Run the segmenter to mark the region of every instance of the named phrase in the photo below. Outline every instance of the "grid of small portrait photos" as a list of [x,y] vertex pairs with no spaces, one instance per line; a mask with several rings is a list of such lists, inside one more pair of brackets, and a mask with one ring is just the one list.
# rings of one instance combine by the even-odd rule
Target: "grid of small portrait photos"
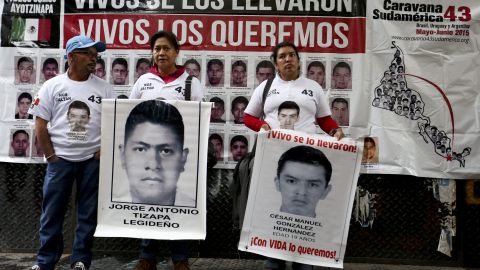
[[[360,86],[360,82],[354,80],[359,77],[354,75],[353,63],[357,61],[358,56],[353,55],[338,57],[334,55],[324,54],[309,54],[304,56],[306,60],[304,65],[302,65],[305,76],[317,82],[323,89],[328,98],[328,103],[332,114],[332,118],[342,127],[345,134],[349,134],[348,128],[351,124],[350,117],[350,113],[352,110],[350,101],[354,98],[358,91],[353,91],[354,87]],[[317,133],[323,132],[318,126]]]
[[255,133],[244,126],[244,112],[255,87],[264,80],[256,76],[257,65],[266,76],[273,77],[275,73],[275,66],[268,60],[268,55],[232,54],[207,52],[202,54],[195,52],[181,52],[181,62],[189,73],[199,79],[204,87],[204,95],[205,101],[212,102],[212,108],[210,122],[210,131],[209,140],[214,147],[217,160],[216,168],[234,168],[235,164],[252,149],[255,142]]
[[151,61],[151,55],[148,50],[132,51],[111,51],[107,50],[107,51],[100,53],[97,62],[94,74],[98,77],[105,80],[112,85],[118,98],[121,99],[128,99],[132,87],[140,76],[150,71]]
[[[350,55],[339,57],[336,55],[330,55],[308,54],[303,68],[306,77],[315,81],[322,86],[327,97],[329,106],[332,114],[332,118],[342,127],[344,133],[348,136],[350,132],[348,128],[351,124],[352,101],[359,93],[359,91],[353,91],[362,84],[358,80],[359,76],[354,68],[354,63],[359,66],[360,59],[358,55]],[[317,133],[323,132],[318,126]]]
[[[213,103],[210,128],[211,143],[216,144],[217,168],[233,168],[238,160],[251,150],[255,142],[255,133],[244,126],[244,111],[255,88],[263,81],[275,76],[276,70],[268,52],[220,52],[180,50],[177,60],[177,65],[184,65],[188,73],[198,78],[204,88],[204,100]],[[68,65],[64,50],[48,49],[39,50],[41,54],[35,54],[28,50],[22,51],[12,49],[12,88],[16,90],[6,94],[8,115],[3,116],[4,120],[28,121],[32,126],[34,122],[33,117],[25,114],[39,89],[44,82],[58,74],[66,72]],[[360,61],[357,55],[338,56],[333,54],[300,53],[300,66],[302,74],[320,84],[328,98],[333,117],[344,129],[347,134],[350,123],[350,105],[355,93],[352,89],[358,85],[353,74],[354,62]],[[131,90],[137,79],[150,70],[152,58],[149,50],[108,50],[99,54],[94,74],[110,83],[120,99],[128,99]],[[321,129],[317,128],[318,133],[323,133]]]
[[0,135],[0,139],[9,142],[0,146],[0,152],[1,160],[12,162],[44,162],[43,151],[39,148],[34,131],[34,125],[35,121],[34,116],[28,113],[28,111],[34,101],[39,89],[44,82],[54,77],[63,72],[62,64],[64,63],[63,56],[58,49],[51,49],[33,50],[25,48],[2,48],[5,52],[5,59],[2,64],[3,68],[9,72],[10,76],[5,76],[6,80],[1,81],[2,86],[8,91],[1,92],[0,97],[4,103],[0,119],[1,127],[4,132]]
[[[276,68],[270,58],[270,53],[215,53],[211,52],[201,53],[190,51],[181,51],[177,60],[177,64],[184,65],[188,73],[197,77],[205,87],[204,92],[205,100],[213,103],[210,128],[210,142],[214,145],[217,158],[217,168],[233,168],[238,160],[250,150],[255,142],[255,133],[245,127],[243,123],[244,111],[254,90],[262,81],[274,77],[276,73]],[[301,54],[300,59],[301,73],[307,77],[319,83],[329,97],[329,105],[332,111],[332,116],[340,125],[348,130],[350,123],[350,101],[352,97],[353,80],[352,69],[355,57],[347,58],[338,58],[328,54]],[[324,132],[318,127],[318,133]]]

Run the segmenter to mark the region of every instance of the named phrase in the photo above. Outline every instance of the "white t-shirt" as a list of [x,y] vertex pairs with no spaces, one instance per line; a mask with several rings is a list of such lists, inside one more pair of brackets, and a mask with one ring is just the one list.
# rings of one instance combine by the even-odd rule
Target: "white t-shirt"
[[[130,95],[130,99],[155,99],[159,98],[167,100],[185,100],[185,82],[189,74],[185,71],[183,74],[173,81],[166,84],[161,77],[151,73],[147,73],[143,75],[138,79],[133,87]],[[191,101],[202,101],[203,97],[203,92],[201,84],[197,78],[193,77],[192,79],[191,92]]]
[[55,153],[57,156],[70,161],[81,161],[86,160],[92,157],[94,153],[100,149],[101,113],[102,99],[109,98],[115,98],[113,88],[103,80],[93,75],[89,76],[88,80],[84,81],[76,81],[72,80],[65,74],[61,74],[47,81],[43,84],[29,110],[29,113],[46,120],[49,121],[48,132],[51,138]]
[[[315,133],[315,129],[316,118],[323,117],[331,115],[330,109],[322,88],[318,83],[310,79],[300,76],[298,79],[290,81],[284,81],[278,75],[274,78],[266,99],[264,108],[265,116],[265,120],[272,129],[277,129],[281,127],[278,118],[278,107],[285,101],[294,101],[300,108],[298,121],[294,125],[294,130],[310,133]],[[262,117],[262,99],[263,93],[267,80],[265,80],[255,90],[244,113],[257,117]]]

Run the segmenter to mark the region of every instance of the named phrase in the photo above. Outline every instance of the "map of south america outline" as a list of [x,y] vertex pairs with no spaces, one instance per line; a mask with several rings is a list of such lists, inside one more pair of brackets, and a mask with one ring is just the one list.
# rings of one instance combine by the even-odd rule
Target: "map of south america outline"
[[[454,151],[454,145],[455,125],[454,116],[451,104],[444,92],[439,86],[427,79],[416,75],[407,73],[407,68],[404,59],[403,50],[393,42],[391,47],[394,51],[393,58],[387,70],[384,72],[379,84],[374,88],[374,96],[371,105],[383,110],[387,110],[398,115],[398,117],[403,117],[417,122],[418,134],[421,135],[426,144],[432,143],[434,153],[444,158],[449,162],[454,160],[458,161],[460,167],[465,167],[466,162],[465,157],[471,154],[471,147],[466,147],[460,152]],[[439,130],[437,126],[432,123],[430,118],[424,114],[426,105],[429,105],[426,99],[422,98],[422,90],[409,88],[406,79],[408,77],[413,77],[424,81],[433,86],[442,97],[448,108],[452,127],[451,135],[443,130]]]

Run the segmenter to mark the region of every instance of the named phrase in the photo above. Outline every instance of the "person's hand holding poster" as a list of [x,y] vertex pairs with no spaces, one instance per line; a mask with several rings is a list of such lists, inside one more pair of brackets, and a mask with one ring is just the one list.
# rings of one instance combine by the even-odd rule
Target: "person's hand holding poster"
[[247,207],[238,249],[284,260],[315,265],[342,267],[348,233],[349,224],[362,154],[362,144],[349,139],[338,141],[334,138],[285,130],[272,130],[267,133],[259,133]]

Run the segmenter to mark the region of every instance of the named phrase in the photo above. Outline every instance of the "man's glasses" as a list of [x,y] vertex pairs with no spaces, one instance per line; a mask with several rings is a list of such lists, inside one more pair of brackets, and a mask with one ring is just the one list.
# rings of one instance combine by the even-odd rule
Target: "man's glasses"
[[101,59],[101,54],[100,56],[97,52],[85,51],[73,51],[73,53],[78,54],[86,55],[86,56],[97,59]]

